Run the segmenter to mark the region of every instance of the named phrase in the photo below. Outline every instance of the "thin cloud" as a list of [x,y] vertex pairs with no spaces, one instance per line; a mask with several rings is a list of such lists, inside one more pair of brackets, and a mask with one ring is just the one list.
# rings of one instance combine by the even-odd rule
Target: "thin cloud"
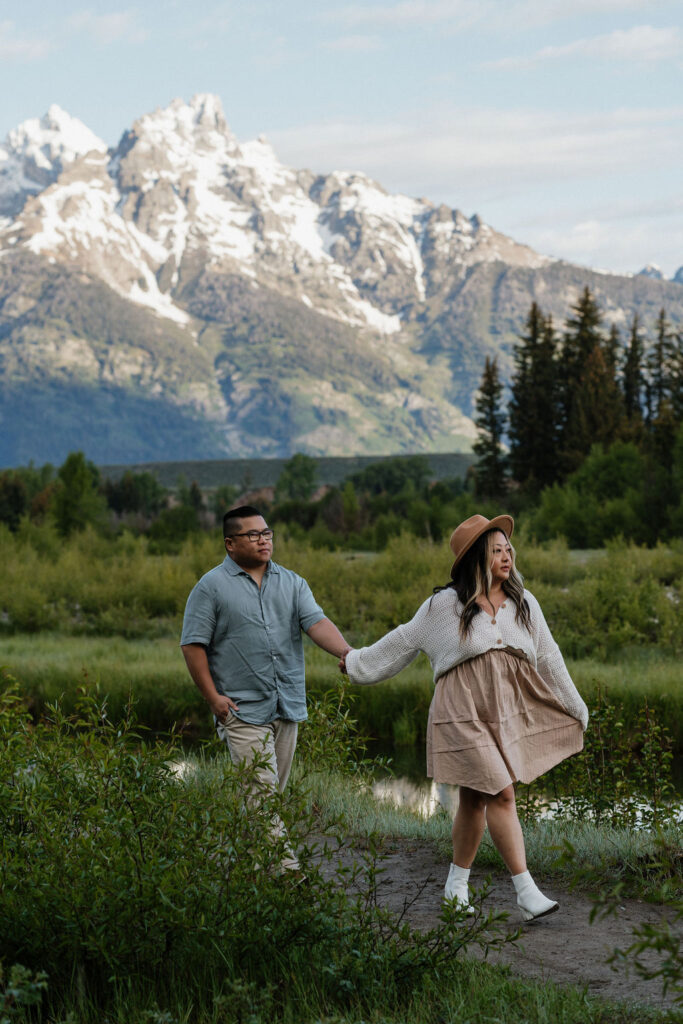
[[458,27],[483,23],[488,29],[506,31],[511,24],[545,24],[580,15],[619,14],[641,10],[653,11],[669,5],[669,0],[575,0],[570,4],[565,0],[454,0],[400,0],[392,3],[349,4],[320,16],[328,20],[332,20],[351,28],[367,26],[415,28],[443,24]]
[[565,113],[527,110],[445,109],[431,120],[390,123],[332,122],[309,124],[290,131],[271,131],[269,136],[280,157],[291,165],[325,172],[341,169],[360,169],[390,189],[445,200],[463,188],[474,190],[484,199],[489,194],[514,194],[534,183],[573,180],[594,176],[607,177],[624,168],[677,165],[683,160],[683,107],[628,109],[570,116]]
[[98,44],[107,44],[119,42],[134,44],[139,44],[147,41],[148,33],[138,24],[138,12],[132,9],[101,14],[97,14],[90,10],[86,10],[73,15],[68,19],[68,27],[75,32],[83,32],[89,34]]
[[376,36],[356,34],[354,35],[348,35],[323,43],[324,48],[333,51],[355,53],[364,53],[377,51],[382,46],[381,42]]
[[[667,268],[665,272],[670,277],[681,264],[681,253],[683,249],[683,211],[680,203],[672,196],[668,204],[661,203],[662,210],[653,214],[640,210],[634,210],[631,216],[624,216],[623,211],[600,210],[589,216],[568,216],[563,223],[556,223],[549,227],[547,217],[545,224],[536,226],[519,224],[516,229],[522,232],[524,239],[538,251],[580,264],[609,268],[612,272],[630,273],[637,272],[649,261]],[[666,217],[667,230],[663,236],[661,230],[661,217]],[[615,251],[620,262],[615,266]],[[657,240],[655,248],[653,239]]]
[[53,47],[46,39],[21,37],[16,35],[15,22],[8,20],[0,22],[0,58],[20,62],[30,62],[39,60],[46,56]]
[[617,60],[647,62],[658,62],[679,57],[683,52],[683,41],[677,27],[655,28],[648,24],[625,30],[616,30],[607,34],[578,40],[562,45],[545,47],[528,57],[514,57],[486,63],[486,67],[499,69],[531,67],[549,61],[567,58],[595,58],[603,60]]
[[383,27],[409,27],[417,25],[427,25],[446,22],[469,23],[480,20],[492,5],[484,0],[401,0],[397,3],[383,4],[349,5],[331,13],[328,17],[349,27],[355,27],[371,25]]

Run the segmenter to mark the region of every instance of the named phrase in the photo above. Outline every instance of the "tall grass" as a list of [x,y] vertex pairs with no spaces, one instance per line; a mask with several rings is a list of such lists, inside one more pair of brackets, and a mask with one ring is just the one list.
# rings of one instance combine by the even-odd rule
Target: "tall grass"
[[[200,575],[222,559],[222,545],[215,535],[197,535],[186,541],[178,555],[150,555],[145,539],[127,535],[107,540],[89,529],[64,542],[47,526],[26,525],[16,535],[0,528],[0,559],[3,565],[0,608],[4,632],[36,632],[56,629],[76,634],[138,637],[177,634],[187,594]],[[561,544],[542,547],[529,545],[522,539],[518,562],[531,588],[537,593],[558,642],[568,656],[609,658],[626,646],[653,646],[676,654],[683,646],[683,614],[680,597],[683,574],[683,544],[652,550],[614,544],[599,556],[577,562]],[[449,548],[403,535],[392,540],[387,549],[374,557],[316,550],[285,537],[277,539],[276,558],[306,577],[327,614],[341,626],[355,645],[378,638],[386,630],[411,617],[436,584],[447,582],[450,565]]]

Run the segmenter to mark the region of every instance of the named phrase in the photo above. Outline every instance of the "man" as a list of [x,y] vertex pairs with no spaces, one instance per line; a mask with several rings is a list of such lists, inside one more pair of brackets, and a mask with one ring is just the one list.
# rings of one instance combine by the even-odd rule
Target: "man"
[[[244,505],[227,512],[222,523],[226,553],[224,561],[202,577],[190,593],[185,610],[181,646],[190,675],[213,712],[219,737],[226,742],[234,764],[258,759],[257,781],[264,790],[285,790],[296,745],[298,723],[307,718],[302,630],[321,648],[341,659],[350,648],[335,625],[325,617],[304,578],[272,561],[273,533],[256,507]],[[288,855],[281,864],[285,868],[298,868],[296,857]],[[282,822],[276,822],[276,832],[283,834]]]

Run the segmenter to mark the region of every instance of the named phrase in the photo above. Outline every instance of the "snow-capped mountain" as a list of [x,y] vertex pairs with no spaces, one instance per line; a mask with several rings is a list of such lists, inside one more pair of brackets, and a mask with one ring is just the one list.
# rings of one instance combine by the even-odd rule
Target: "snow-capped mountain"
[[[4,409],[11,411],[19,393],[43,422],[52,422],[55,402],[82,406],[82,387],[101,398],[107,388],[123,438],[116,443],[104,408],[91,436],[93,455],[106,461],[163,457],[170,437],[145,429],[140,439],[135,424],[157,422],[161,409],[187,424],[187,440],[173,440],[192,458],[200,446],[203,455],[286,454],[296,449],[329,453],[463,449],[475,435],[469,412],[485,355],[498,354],[504,374],[510,370],[510,348],[533,298],[561,318],[591,273],[542,256],[457,210],[389,193],[362,173],[316,174],[283,166],[265,138],[241,144],[231,133],[217,97],[202,95],[140,117],[113,150],[58,107],[10,132],[0,151],[0,351]],[[633,303],[615,296],[629,279],[600,275],[596,285],[613,320],[625,320]],[[15,447],[0,456],[5,462],[23,457]],[[72,430],[67,447],[80,446]]]
[[265,138],[239,145],[227,126],[218,98],[200,94],[188,104],[178,101],[137,121],[112,153],[82,125],[54,107],[41,122],[28,122],[9,135],[7,165],[23,173],[8,174],[4,192],[6,204],[22,205],[28,192],[38,193],[0,238],[0,250],[15,245],[49,257],[77,261],[120,294],[181,323],[188,323],[187,313],[173,301],[183,263],[200,257],[218,272],[238,273],[270,286],[337,320],[389,334],[400,332],[405,308],[430,296],[456,264],[463,270],[474,263],[499,259],[514,265],[537,267],[550,262],[463,213],[403,196],[391,196],[365,175],[337,173],[321,177],[283,167]]
[[105,153],[108,146],[78,120],[71,117],[57,105],[52,105],[44,117],[27,121],[9,133],[4,143],[0,147],[0,218],[11,218],[20,212],[27,197],[37,193],[56,181],[61,172],[81,156],[92,151]]

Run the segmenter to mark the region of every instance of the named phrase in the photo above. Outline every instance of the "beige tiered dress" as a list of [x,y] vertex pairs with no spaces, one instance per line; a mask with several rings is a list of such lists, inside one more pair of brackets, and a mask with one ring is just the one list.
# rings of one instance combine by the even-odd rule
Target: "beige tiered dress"
[[515,781],[528,783],[583,747],[582,724],[568,713],[529,661],[512,650],[503,648],[491,650],[462,662],[442,675],[437,681],[429,713],[427,733],[427,774],[437,782],[461,785],[494,795]]

